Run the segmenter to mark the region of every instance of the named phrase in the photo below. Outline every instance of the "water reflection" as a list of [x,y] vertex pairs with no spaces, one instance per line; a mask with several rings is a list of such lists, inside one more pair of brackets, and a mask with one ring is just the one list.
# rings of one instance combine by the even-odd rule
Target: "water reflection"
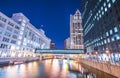
[[11,66],[1,67],[0,70],[0,78],[97,78],[96,74],[94,74],[90,72],[86,69],[84,69],[81,65],[74,61],[70,61],[57,59],[53,59],[49,60],[37,61],[33,62],[24,64]]

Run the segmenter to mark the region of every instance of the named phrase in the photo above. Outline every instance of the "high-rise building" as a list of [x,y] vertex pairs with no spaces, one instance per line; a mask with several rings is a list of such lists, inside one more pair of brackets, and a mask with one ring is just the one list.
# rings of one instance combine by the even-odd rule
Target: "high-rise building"
[[7,17],[7,16],[0,12],[0,57],[21,57],[21,56],[23,57],[27,55],[28,54],[32,54],[34,53],[36,48],[44,49],[48,49],[50,48],[50,44],[51,40],[48,38],[46,36],[43,30],[41,29],[39,30],[34,27],[30,22],[28,18],[26,17],[21,13],[17,13],[13,14],[12,18]]
[[64,44],[64,49],[70,49],[70,38],[66,38],[68,39],[65,39]]
[[79,10],[78,9],[74,15],[70,15],[70,49],[83,49],[84,48],[83,43],[83,35],[82,22],[81,14]]
[[119,8],[120,4],[120,0],[82,0],[82,6],[83,12],[82,14],[84,34],[84,44],[87,52],[96,52],[94,51],[104,52],[104,54],[107,50],[112,53],[116,52],[120,52],[120,6]]
[[50,45],[50,49],[55,49],[55,43],[51,41]]

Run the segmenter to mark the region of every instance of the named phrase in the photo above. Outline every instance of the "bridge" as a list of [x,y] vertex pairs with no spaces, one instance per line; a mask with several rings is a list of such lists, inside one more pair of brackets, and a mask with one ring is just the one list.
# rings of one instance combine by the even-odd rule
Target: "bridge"
[[76,59],[80,58],[83,53],[84,55],[84,50],[82,49],[36,49],[36,53],[40,56],[40,59],[51,59],[55,58],[62,59],[74,59],[72,58]]
[[36,49],[35,53],[36,51],[36,53],[45,54],[49,53],[50,54],[83,54],[84,52],[84,50],[82,49]]

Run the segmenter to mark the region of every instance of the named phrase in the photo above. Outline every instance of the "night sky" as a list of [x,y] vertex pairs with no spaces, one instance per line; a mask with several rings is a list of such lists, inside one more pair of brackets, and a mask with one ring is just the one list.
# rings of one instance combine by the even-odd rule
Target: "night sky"
[[56,43],[56,48],[60,48],[60,49],[64,48],[64,41],[68,36],[69,38],[70,27],[69,22],[70,24],[70,14],[74,14],[77,9],[79,9],[81,12],[81,0],[0,0],[0,11],[9,17],[12,17],[12,14],[15,13],[22,12],[29,20],[30,18],[30,23],[34,25],[37,29],[42,28],[45,32],[45,33],[52,41]]

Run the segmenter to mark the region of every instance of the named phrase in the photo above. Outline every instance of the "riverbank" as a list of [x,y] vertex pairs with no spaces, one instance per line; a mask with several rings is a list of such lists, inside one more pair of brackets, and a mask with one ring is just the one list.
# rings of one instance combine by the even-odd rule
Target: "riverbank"
[[120,70],[120,66],[114,65],[108,63],[98,62],[99,61],[86,60],[81,59],[80,62],[81,63],[85,65],[87,65],[91,67],[99,70],[114,76],[120,78],[120,73],[119,75]]
[[0,66],[4,66],[11,65],[24,63],[33,61],[38,60],[40,59],[37,57],[25,57],[27,58],[23,57],[25,58],[0,58]]

